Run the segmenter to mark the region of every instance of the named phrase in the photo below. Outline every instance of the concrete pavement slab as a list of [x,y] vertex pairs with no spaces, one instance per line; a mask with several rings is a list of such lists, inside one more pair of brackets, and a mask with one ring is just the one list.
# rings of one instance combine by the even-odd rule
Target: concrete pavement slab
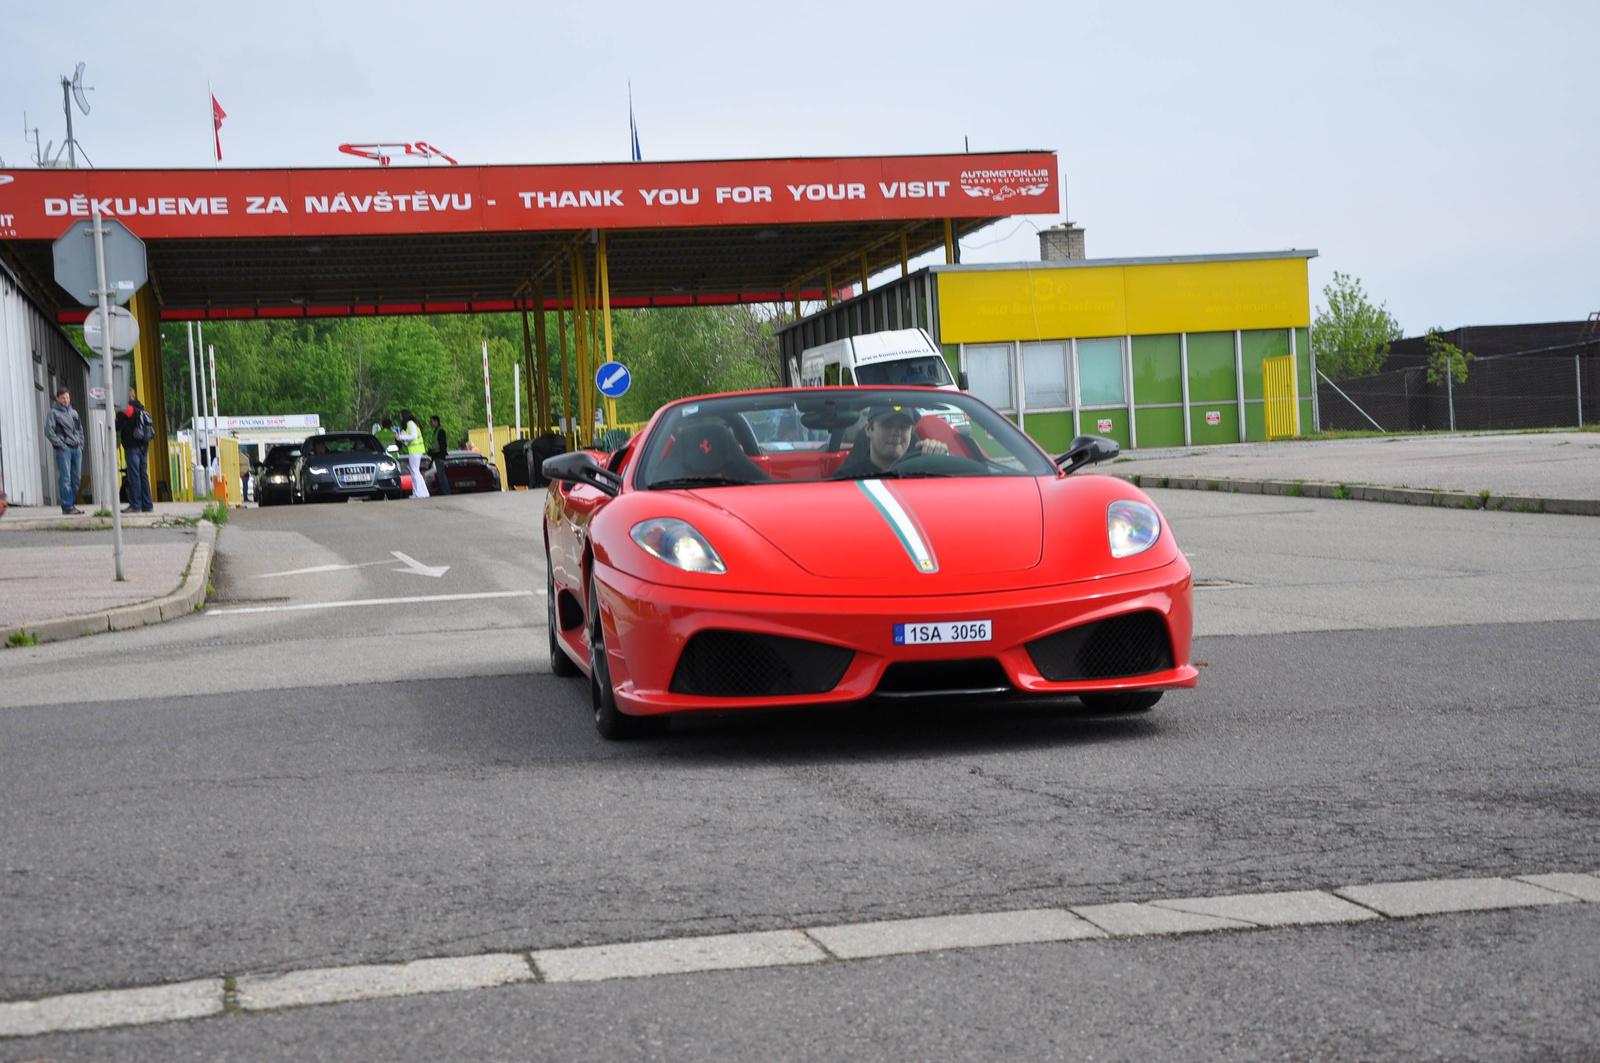
[[1335,893],[1392,917],[1405,917],[1453,912],[1534,906],[1576,902],[1573,896],[1506,878],[1466,878],[1387,883],[1339,888]]
[[1289,891],[1273,893],[1263,893],[1151,901],[1151,905],[1191,913],[1239,920],[1261,926],[1285,926],[1366,921],[1381,918],[1376,912],[1321,891]]
[[45,998],[40,1000],[0,1004],[0,1037],[28,1036],[46,1032],[93,1029],[120,1026],[168,1022],[217,1014],[224,1010],[223,983],[221,979],[205,979],[161,986],[82,993]]
[[1600,903],[1600,876],[1576,873],[1553,873],[1548,874],[1516,876],[1517,880],[1547,889],[1571,895],[1589,903]]
[[1115,937],[1166,934],[1178,934],[1226,930],[1249,929],[1256,924],[1240,920],[1180,911],[1148,904],[1120,902],[1105,904],[1074,906],[1069,910]]
[[248,1011],[485,988],[534,980],[534,973],[523,956],[508,953],[464,957],[429,959],[390,965],[371,965],[298,971],[276,976],[254,976],[238,978],[236,993],[239,1007]]
[[1080,939],[1106,936],[1099,928],[1061,908],[920,918],[809,928],[807,933],[840,959],[852,959],[951,949]]
[[821,948],[799,931],[785,930],[666,940],[533,952],[532,959],[547,982],[581,982],[682,973],[816,963],[828,958]]

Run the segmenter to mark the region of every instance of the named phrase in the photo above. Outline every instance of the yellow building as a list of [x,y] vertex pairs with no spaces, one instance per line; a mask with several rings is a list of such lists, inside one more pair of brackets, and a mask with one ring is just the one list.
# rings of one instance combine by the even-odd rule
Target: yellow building
[[1268,439],[1267,395],[1276,394],[1273,436],[1310,431],[1315,421],[1308,264],[1315,250],[1214,255],[932,266],[805,318],[780,334],[785,365],[802,350],[843,337],[894,328],[927,328],[972,393],[1011,416],[1046,449],[1063,450],[1077,433],[1108,435],[1129,449]]

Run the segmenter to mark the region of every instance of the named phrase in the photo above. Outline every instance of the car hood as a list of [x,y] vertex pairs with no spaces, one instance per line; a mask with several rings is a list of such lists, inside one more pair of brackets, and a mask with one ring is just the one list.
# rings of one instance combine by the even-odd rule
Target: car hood
[[944,571],[980,575],[1032,569],[1041,562],[1043,509],[1038,485],[1032,477],[998,477],[843,481],[693,491],[697,498],[730,514],[755,531],[807,572],[823,578],[868,579]]

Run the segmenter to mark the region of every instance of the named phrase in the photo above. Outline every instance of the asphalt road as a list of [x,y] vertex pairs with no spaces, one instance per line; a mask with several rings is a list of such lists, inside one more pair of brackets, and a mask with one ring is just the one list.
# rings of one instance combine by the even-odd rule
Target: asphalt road
[[[0,1000],[218,976],[889,918],[1427,878],[1599,869],[1600,541],[1591,518],[1451,511],[1315,500],[1156,492],[1199,576],[1200,684],[1134,719],[1087,718],[1072,703],[778,714],[681,722],[660,742],[612,746],[594,736],[584,685],[547,672],[537,494],[246,511],[221,533],[213,614],[158,627],[0,654]],[[1019,946],[790,969],[727,972],[577,986],[524,986],[0,1042],[0,1058],[799,1058],[1556,1058],[1600,1053],[1600,911],[1568,907],[1227,935]]]

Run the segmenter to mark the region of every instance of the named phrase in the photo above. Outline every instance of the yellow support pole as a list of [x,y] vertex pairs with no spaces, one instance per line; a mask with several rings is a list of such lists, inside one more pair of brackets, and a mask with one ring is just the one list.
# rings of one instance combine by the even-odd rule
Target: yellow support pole
[[561,262],[558,257],[556,264],[557,318],[562,383],[561,410],[563,433],[571,443],[573,423],[569,404],[571,395],[567,341],[567,330],[565,320],[565,295]]
[[902,231],[900,235],[900,254],[902,277],[908,276],[909,272],[909,255],[908,238],[906,232]]
[[954,227],[953,221],[947,218],[943,221],[946,258],[946,264],[954,264],[956,260],[956,249]]
[[824,281],[826,289],[826,305],[830,307],[834,305],[835,297],[831,268],[824,270]]
[[803,279],[797,279],[795,282],[793,306],[794,314],[794,318],[797,322],[801,317],[801,291],[803,283]]
[[522,328],[524,345],[523,352],[522,387],[524,394],[520,400],[528,411],[528,424],[530,428],[530,436],[538,434],[531,430],[538,420],[536,396],[536,381],[534,371],[535,362],[527,306],[527,299],[522,299]]
[[605,353],[608,362],[613,360],[613,343],[609,285],[609,269],[606,232],[602,230],[599,234],[598,252],[599,258],[600,288],[602,303],[602,312],[604,325]]
[[537,419],[539,434],[548,434],[551,429],[551,406],[549,392],[548,343],[543,278],[541,277],[534,288],[536,311],[534,322],[534,339],[536,363],[535,392],[538,412]]
[[867,293],[869,269],[867,252],[864,248],[860,254],[861,266],[861,295],[863,296]]

